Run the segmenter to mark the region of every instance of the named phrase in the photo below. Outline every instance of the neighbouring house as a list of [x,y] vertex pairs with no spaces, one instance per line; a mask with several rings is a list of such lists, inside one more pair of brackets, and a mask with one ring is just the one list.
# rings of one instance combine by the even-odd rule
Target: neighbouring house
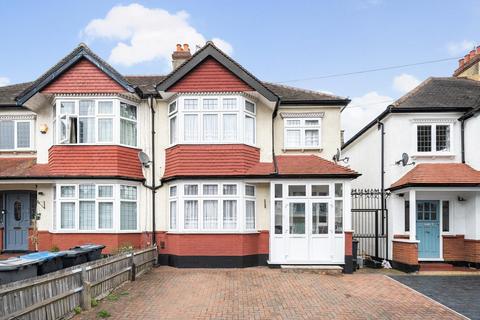
[[353,182],[353,187],[363,189],[382,189],[386,191],[383,197],[388,219],[388,257],[396,267],[411,271],[418,270],[420,262],[438,261],[480,267],[480,170],[480,158],[478,139],[480,135],[480,120],[477,113],[480,108],[480,46],[461,59],[458,68],[451,77],[429,78],[390,106],[342,146],[343,155],[349,157],[351,168],[362,172],[362,176]]
[[346,98],[261,81],[209,42],[192,55],[188,45],[178,45],[172,56],[174,70],[165,76],[128,76],[120,74],[82,43],[35,81],[0,88],[0,204],[3,211],[1,245],[3,251],[63,249],[86,242],[104,243],[108,253],[126,245],[141,247],[154,243],[158,244],[161,263],[181,267],[220,267],[290,264],[324,264],[345,265],[347,270],[351,268],[352,242],[350,205],[350,182],[359,176],[357,172],[329,161],[341,145],[340,112],[350,102]]

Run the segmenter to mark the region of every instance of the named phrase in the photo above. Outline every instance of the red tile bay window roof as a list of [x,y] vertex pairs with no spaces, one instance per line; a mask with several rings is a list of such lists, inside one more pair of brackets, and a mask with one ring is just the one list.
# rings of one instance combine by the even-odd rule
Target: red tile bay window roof
[[397,181],[391,185],[390,190],[396,190],[408,187],[435,186],[455,186],[457,187],[480,186],[480,171],[478,171],[466,164],[460,163],[425,163],[423,164],[418,164]]
[[338,177],[354,178],[360,175],[354,171],[313,155],[292,155],[276,156],[277,173],[275,173],[275,164],[271,162],[260,162],[260,152],[258,148],[246,145],[236,144],[229,145],[177,145],[166,150],[166,167],[163,180],[171,180],[177,178],[216,177],[256,177],[293,176]]
[[138,149],[120,146],[102,146],[58,145],[50,147],[49,154],[49,160],[48,164],[37,164],[35,158],[4,158],[0,160],[0,179],[5,178],[9,179],[20,178],[86,178],[90,177],[99,178],[114,178],[140,181],[144,179],[141,165],[138,159]]

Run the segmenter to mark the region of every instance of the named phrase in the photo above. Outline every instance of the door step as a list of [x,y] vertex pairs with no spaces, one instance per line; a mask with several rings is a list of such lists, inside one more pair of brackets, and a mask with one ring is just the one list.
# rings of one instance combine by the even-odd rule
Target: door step
[[320,274],[327,274],[331,275],[342,274],[343,272],[343,268],[339,266],[333,265],[281,265],[281,268],[282,272],[304,272]]

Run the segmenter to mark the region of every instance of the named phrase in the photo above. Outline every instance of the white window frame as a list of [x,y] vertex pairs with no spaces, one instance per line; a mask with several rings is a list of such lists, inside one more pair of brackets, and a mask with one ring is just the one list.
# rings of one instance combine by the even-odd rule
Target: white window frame
[[[31,151],[35,150],[34,136],[35,130],[35,120],[31,119],[22,119],[22,116],[8,116],[6,117],[0,117],[0,122],[7,121],[12,121],[14,124],[14,138],[13,149],[0,149],[0,152],[5,151]],[[29,123],[29,140],[30,144],[29,147],[18,147],[18,123]]]
[[[415,119],[411,121],[414,123],[413,128],[412,141],[413,151],[412,153],[413,157],[432,156],[453,156],[455,152],[454,145],[454,127],[455,119]],[[450,126],[450,151],[436,151],[436,126]],[[431,151],[418,151],[418,126],[430,126],[431,134]]]
[[[312,118],[313,117],[305,118],[292,118],[288,117],[283,119],[284,123],[284,136],[283,143],[284,145],[283,150],[318,150],[322,149],[322,118],[318,117]],[[319,141],[317,146],[306,146],[305,141],[305,130],[318,130],[318,139]],[[287,143],[287,135],[289,130],[296,130],[300,131],[300,145],[296,146],[289,146]],[[309,126],[305,125],[306,121],[318,121],[319,124],[316,126]],[[294,126],[288,125],[288,121],[300,121],[300,126]]]

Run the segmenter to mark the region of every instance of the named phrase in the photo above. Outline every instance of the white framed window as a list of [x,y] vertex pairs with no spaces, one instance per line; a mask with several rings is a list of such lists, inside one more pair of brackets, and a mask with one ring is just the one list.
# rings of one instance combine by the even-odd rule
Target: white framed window
[[[201,183],[191,183],[185,182],[170,186],[170,195],[169,199],[170,207],[170,221],[169,226],[170,230],[180,232],[184,231],[189,232],[213,232],[217,231],[230,232],[252,231],[256,229],[255,198],[255,186],[237,182],[206,181]],[[179,189],[181,193],[177,192]]]
[[284,118],[284,149],[317,149],[321,148],[321,118]]
[[137,186],[120,185],[120,230],[136,230],[138,225],[137,194]]
[[58,98],[55,103],[56,117],[54,121],[54,134],[56,143],[61,144],[118,144],[135,147],[138,143],[137,122],[137,107],[128,101],[116,98],[104,98],[100,99],[88,98]]
[[439,153],[451,153],[453,148],[452,147],[452,140],[453,124],[448,122],[444,123],[417,123],[415,126],[416,148],[416,152],[420,154]]
[[21,150],[33,150],[33,136],[34,132],[33,127],[33,120],[29,120],[13,119],[5,118],[7,119],[0,119],[0,151]]
[[256,104],[242,96],[221,95],[193,96],[180,96],[175,100],[169,104],[170,136],[169,140],[171,145],[179,143],[213,143],[217,144],[226,143],[243,143],[255,145],[256,141]]

